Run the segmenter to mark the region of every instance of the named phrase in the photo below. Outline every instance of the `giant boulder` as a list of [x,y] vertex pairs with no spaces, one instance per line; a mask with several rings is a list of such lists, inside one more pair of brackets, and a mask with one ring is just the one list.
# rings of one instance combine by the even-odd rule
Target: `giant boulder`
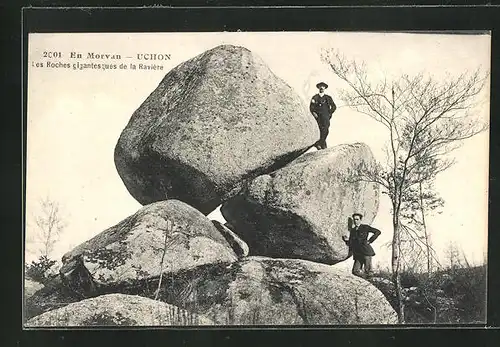
[[209,219],[192,207],[178,200],[168,200],[147,205],[131,216],[80,245],[63,256],[63,264],[60,273],[66,285],[88,297],[93,295],[105,287],[145,280],[162,274],[193,268],[200,265],[216,263],[228,263],[238,260],[231,247]]
[[26,327],[35,327],[58,326],[62,327],[73,326],[162,326],[197,325],[214,325],[212,321],[205,317],[188,312],[175,306],[143,297],[120,294],[109,294],[93,298],[86,299],[42,314],[32,318],[26,322]]
[[296,259],[276,259],[261,257],[249,257],[226,266],[214,265],[201,267],[176,275],[163,286],[160,297],[162,301],[168,302],[192,312],[206,316],[217,324],[228,325],[333,325],[356,324],[390,324],[397,323],[397,315],[380,291],[368,282],[345,271],[327,265]]
[[85,299],[105,294],[126,292],[126,287],[133,287],[136,294],[154,297],[155,286],[153,282],[161,275],[167,278],[170,273],[192,269],[202,265],[213,264],[226,264],[236,261],[237,257],[230,245],[207,217],[189,205],[177,200],[169,200],[146,205],[133,215],[78,246],[63,256],[59,276],[50,280],[45,287],[39,290],[26,300],[25,314],[27,318]]
[[259,57],[246,48],[227,45],[222,45],[205,52],[177,66],[166,75],[157,87],[134,113],[115,146],[115,164],[119,174],[131,195],[142,204],[168,199],[178,199],[195,207],[206,215],[239,189],[241,182],[281,167],[307,150],[320,137],[317,125],[299,96],[282,80],[275,75]]
[[[297,259],[281,259],[261,257],[248,257],[233,263],[221,263],[201,265],[192,269],[182,270],[163,277],[157,276],[144,281],[107,287],[100,295],[115,293],[134,295],[157,300],[174,305],[194,315],[208,318],[216,325],[336,325],[359,324],[392,324],[397,322],[396,314],[381,292],[370,283],[343,270],[323,264]],[[31,297],[29,302],[33,304],[33,299],[37,298],[38,306],[36,311],[29,304],[27,318],[66,306],[70,303],[83,300],[74,292],[70,293],[67,287],[59,285],[50,291],[44,288]]]
[[370,169],[374,164],[374,158],[368,146],[358,143],[342,145],[305,154],[283,168],[270,174],[257,177],[241,192],[222,206],[221,212],[225,219],[234,227],[234,231],[249,245],[251,255],[259,255],[275,257],[304,259],[329,264],[334,264],[344,260],[349,256],[348,247],[342,239],[342,235],[348,235],[347,227],[348,217],[356,211],[364,215],[363,223],[371,223],[377,213],[379,202],[379,190],[376,184],[360,180],[356,173],[361,169]]

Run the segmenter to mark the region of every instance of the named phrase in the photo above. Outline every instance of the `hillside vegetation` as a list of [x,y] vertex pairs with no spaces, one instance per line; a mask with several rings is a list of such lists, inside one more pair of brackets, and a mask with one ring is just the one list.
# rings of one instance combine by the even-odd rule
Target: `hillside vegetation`
[[[406,271],[401,273],[401,279],[405,301],[405,320],[407,324],[480,324],[486,322],[486,304],[487,272],[486,265],[480,266],[460,266],[437,271],[431,274]],[[392,306],[396,308],[396,298],[393,286],[390,281],[391,275],[389,271],[378,271],[370,281],[382,291]]]

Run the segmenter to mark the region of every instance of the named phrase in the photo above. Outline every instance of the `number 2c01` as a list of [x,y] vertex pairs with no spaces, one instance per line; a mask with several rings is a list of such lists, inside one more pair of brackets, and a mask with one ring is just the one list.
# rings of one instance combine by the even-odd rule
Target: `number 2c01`
[[62,56],[61,52],[50,52],[44,51],[43,53],[43,57],[46,58],[62,58]]

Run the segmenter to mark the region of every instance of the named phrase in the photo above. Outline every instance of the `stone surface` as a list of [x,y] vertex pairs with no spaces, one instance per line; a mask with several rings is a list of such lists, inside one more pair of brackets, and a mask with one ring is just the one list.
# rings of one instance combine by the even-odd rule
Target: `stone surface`
[[248,256],[249,252],[249,248],[247,244],[236,234],[231,230],[229,225],[220,223],[219,221],[213,220],[212,221],[214,225],[225,238],[226,240],[231,246],[236,255],[240,258]]
[[397,322],[396,314],[381,292],[368,282],[349,273],[327,265],[294,259],[276,259],[261,257],[248,257],[240,261],[226,266],[214,265],[202,267],[175,276],[170,282],[166,283],[161,293],[161,299],[190,311],[206,316],[218,324],[229,325],[313,325],[321,324],[328,325],[351,324],[392,324]]
[[229,244],[208,218],[187,204],[176,200],[169,200],[151,204],[143,207],[138,212],[80,245],[63,256],[63,265],[60,270],[59,276],[49,281],[45,287],[26,300],[26,314],[27,318],[88,298],[111,293],[127,292],[128,287],[134,288],[136,294],[153,297],[160,274],[164,274],[164,281],[173,272],[192,269],[200,265],[215,264],[226,264],[236,261],[237,257]]
[[108,294],[70,304],[64,307],[47,312],[32,318],[26,322],[26,327],[63,326],[162,326],[197,325],[211,325],[214,323],[207,318],[186,311],[172,305],[142,297],[120,294]]
[[[379,290],[368,282],[341,269],[326,265],[298,259],[277,259],[262,257],[246,257],[232,264],[212,264],[202,265],[192,269],[175,272],[163,277],[160,286],[158,277],[123,285],[109,286],[98,295],[118,293],[156,299],[176,306],[194,314],[206,317],[217,325],[337,325],[360,324],[394,324],[397,320],[395,312]],[[71,291],[64,284],[60,283],[49,288],[43,288],[28,300],[28,310],[26,315],[28,319],[39,314],[66,306],[70,303],[83,300],[75,291]]]
[[207,214],[240,189],[241,182],[283,166],[311,147],[319,137],[318,127],[300,97],[282,80],[276,76],[259,57],[246,48],[228,45],[222,45],[207,51],[177,66],[166,75],[157,87],[134,113],[121,135],[115,148],[115,164],[119,174],[131,195],[142,204],[169,199],[179,199]]
[[221,207],[221,213],[228,222],[234,226],[234,230],[249,246],[251,255],[258,255],[274,257],[304,259],[329,264],[333,264],[345,260],[349,255],[347,246],[342,239],[342,235],[348,235],[347,222],[352,213],[357,212],[364,214],[363,223],[370,224],[376,215],[379,203],[379,190],[376,184],[353,180],[353,172],[359,169],[359,165],[374,165],[374,160],[371,150],[364,144],[358,143],[338,146],[305,154],[283,168],[268,175],[259,176],[249,183],[247,187]]
[[68,286],[82,292],[86,296],[90,296],[100,288],[121,283],[139,281],[166,273],[193,268],[200,265],[215,263],[226,263],[236,261],[237,258],[231,247],[209,219],[192,207],[178,200],[169,200],[151,204],[141,208],[138,212],[80,245],[63,256],[63,265],[60,271]]

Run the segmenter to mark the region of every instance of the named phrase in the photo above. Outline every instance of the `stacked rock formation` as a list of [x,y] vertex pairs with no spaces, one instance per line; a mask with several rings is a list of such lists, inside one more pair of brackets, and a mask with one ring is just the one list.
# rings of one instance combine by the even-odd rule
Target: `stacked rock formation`
[[[301,100],[287,84],[273,74],[261,59],[243,47],[219,46],[183,63],[170,71],[133,115],[120,137],[115,149],[115,164],[126,188],[144,206],[133,215],[97,235],[64,255],[59,277],[26,298],[26,315],[29,326],[60,325],[175,325],[384,324],[397,323],[396,314],[380,291],[367,281],[329,266],[347,259],[349,254],[343,239],[349,214],[362,211],[368,223],[372,221],[378,209],[378,191],[375,185],[349,179],[360,162],[371,166],[374,160],[370,149],[364,144],[347,144],[319,151],[306,153],[320,136],[316,123]],[[205,216],[220,205],[226,224],[211,220]]]

